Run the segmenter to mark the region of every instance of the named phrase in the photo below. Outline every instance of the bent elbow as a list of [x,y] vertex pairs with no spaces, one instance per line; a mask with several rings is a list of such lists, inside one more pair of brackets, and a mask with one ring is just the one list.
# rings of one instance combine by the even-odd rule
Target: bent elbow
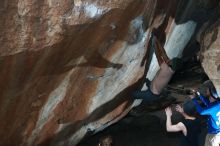
[[172,132],[171,127],[167,126],[166,128],[167,132]]

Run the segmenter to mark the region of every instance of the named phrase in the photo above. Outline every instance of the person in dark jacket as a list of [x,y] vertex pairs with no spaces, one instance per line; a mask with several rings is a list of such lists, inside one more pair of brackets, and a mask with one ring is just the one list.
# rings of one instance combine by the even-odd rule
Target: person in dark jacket
[[[168,132],[182,132],[182,134],[180,142],[181,142],[181,146],[199,146],[199,135],[201,131],[201,122],[198,117],[197,119],[195,108],[196,107],[191,106],[191,107],[185,110],[179,105],[176,106],[176,111],[180,113],[184,118],[184,119],[176,124],[172,124],[171,120],[172,112],[170,107],[167,107],[165,110],[167,118],[166,123],[166,128]],[[184,112],[187,111],[189,112]]]
[[[207,116],[207,120],[206,121],[208,129],[208,133],[206,137],[205,144],[205,146],[219,146],[220,144],[220,102],[219,97],[214,87],[214,86],[210,80],[204,82],[202,86],[201,85],[197,92],[194,96],[191,96],[192,100],[196,106],[196,108],[200,115]],[[203,105],[203,107],[199,102],[197,101],[201,101]],[[197,97],[196,95],[197,93]]]

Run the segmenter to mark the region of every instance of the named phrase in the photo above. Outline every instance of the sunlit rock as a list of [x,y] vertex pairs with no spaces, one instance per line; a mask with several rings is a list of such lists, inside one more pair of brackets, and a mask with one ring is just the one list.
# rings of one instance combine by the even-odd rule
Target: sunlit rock
[[[140,80],[146,71],[148,77],[152,79],[159,68],[155,56],[151,57],[148,41],[152,30],[155,27],[158,38],[164,46],[170,58],[179,56],[180,58],[183,50],[194,34],[198,25],[197,18],[193,15],[200,16],[197,9],[201,6],[195,1],[184,1],[166,0],[162,1],[148,0],[73,0],[62,1],[54,0],[2,0],[0,3],[0,14],[1,18],[0,25],[0,108],[0,145],[9,146],[30,146],[34,145],[49,146],[63,145],[64,146],[76,145],[84,136],[93,134],[103,129],[116,122],[126,115],[133,106],[136,106],[141,102],[132,100],[131,92],[139,86]],[[214,67],[215,75],[214,79],[218,78],[219,65]],[[219,45],[215,40],[212,47],[214,50],[212,54]],[[213,62],[216,58],[212,56]]]

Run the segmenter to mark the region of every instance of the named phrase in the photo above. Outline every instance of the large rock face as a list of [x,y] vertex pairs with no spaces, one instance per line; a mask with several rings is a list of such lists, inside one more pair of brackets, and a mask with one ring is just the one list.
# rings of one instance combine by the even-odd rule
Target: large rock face
[[[137,87],[139,79],[143,76],[145,69],[144,62],[151,63],[147,76],[152,79],[158,69],[157,61],[153,55],[152,61],[149,60],[148,41],[152,28],[156,28],[156,33],[168,52],[169,57],[181,56],[181,54],[200,22],[197,21],[199,3],[195,1],[162,0],[158,1],[152,0],[89,0],[85,1],[79,0],[68,0],[64,1],[52,0],[2,0],[0,3],[0,14],[1,18],[0,25],[0,97],[0,145],[9,146],[24,145],[54,145],[75,145],[87,134],[94,133],[106,127],[122,118],[133,106],[139,104],[131,99],[130,94],[133,89]],[[216,43],[213,48],[215,49],[220,45]],[[219,72],[219,66],[217,66],[215,71]]]
[[199,38],[199,39],[201,46],[200,58],[201,58],[202,65],[205,71],[214,84],[217,90],[219,96],[220,94],[220,20],[219,18],[220,14],[219,7],[216,13],[211,20],[210,20],[205,24],[204,25],[202,30],[201,28],[201,32]]

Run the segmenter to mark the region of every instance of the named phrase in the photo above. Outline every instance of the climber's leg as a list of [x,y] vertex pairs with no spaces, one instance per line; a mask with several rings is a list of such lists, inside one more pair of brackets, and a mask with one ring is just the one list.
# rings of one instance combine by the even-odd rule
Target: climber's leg
[[155,36],[153,36],[152,41],[152,42],[154,45],[155,53],[158,60],[159,65],[160,65],[164,62],[168,64],[170,61],[170,60],[166,53],[164,48],[162,47],[160,43]]
[[141,91],[141,89],[137,91],[135,91],[132,93],[132,97],[135,99],[142,99],[146,102],[152,101],[158,99],[160,95],[155,94],[151,91],[150,86],[151,82],[147,79],[145,79],[145,82],[148,88],[146,91]]
[[147,91],[137,91],[133,92],[133,94],[132,95],[134,99],[143,99],[144,102],[147,102],[157,100],[160,96],[161,95],[157,95],[153,93],[150,89],[147,89]]
[[182,68],[183,63],[181,59],[176,57],[170,60],[166,53],[164,48],[163,48],[158,40],[154,35],[152,41],[154,43],[154,47],[156,56],[158,60],[159,65],[160,65],[164,62],[170,66],[173,71],[180,70],[178,69]]

